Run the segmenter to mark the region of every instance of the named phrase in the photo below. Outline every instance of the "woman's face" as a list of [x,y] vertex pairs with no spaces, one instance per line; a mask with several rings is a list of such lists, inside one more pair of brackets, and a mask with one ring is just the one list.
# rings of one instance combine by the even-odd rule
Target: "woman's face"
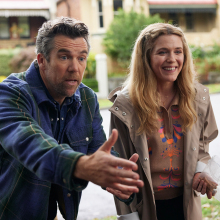
[[173,34],[171,35],[163,35],[159,37],[158,38],[155,42],[155,45],[153,50],[151,54],[151,60],[150,64],[153,71],[156,76],[157,80],[158,83],[173,82],[176,80],[181,70],[182,70],[184,59],[183,44],[181,39],[182,38],[178,36]]

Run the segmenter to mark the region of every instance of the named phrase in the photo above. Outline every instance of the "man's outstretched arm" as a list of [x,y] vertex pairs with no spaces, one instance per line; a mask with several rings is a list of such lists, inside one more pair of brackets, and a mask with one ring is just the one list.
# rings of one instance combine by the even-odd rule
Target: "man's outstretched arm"
[[[73,175],[77,178],[86,180],[94,183],[103,187],[110,187],[116,190],[120,190],[122,192],[127,192],[127,191],[135,193],[139,191],[138,187],[142,187],[144,185],[143,181],[139,180],[139,175],[131,170],[137,170],[137,164],[131,161],[124,159],[119,158],[112,156],[110,152],[112,147],[116,141],[118,137],[118,133],[116,129],[113,129],[112,133],[108,140],[93,154],[88,156],[86,155],[79,158],[76,164],[75,169]],[[118,167],[122,167],[125,169],[118,169]]]

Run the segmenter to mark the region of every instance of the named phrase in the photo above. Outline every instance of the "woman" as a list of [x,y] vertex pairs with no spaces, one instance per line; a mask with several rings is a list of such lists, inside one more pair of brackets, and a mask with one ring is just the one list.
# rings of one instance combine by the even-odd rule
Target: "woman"
[[131,202],[129,205],[129,199],[123,202],[118,199],[128,199],[131,194],[114,191],[108,188],[107,190],[117,196],[115,200],[118,215],[125,215],[136,211],[141,220],[175,220],[198,220],[202,219],[201,205],[199,191],[203,194],[207,193],[208,198],[212,198],[212,193],[208,188],[207,182],[198,177],[210,158],[208,151],[210,142],[217,136],[218,132],[207,88],[196,82],[191,54],[182,30],[172,25],[163,23],[151,24],[143,30],[137,39],[133,50],[129,76],[121,89],[117,89],[110,94],[109,99],[115,104],[110,108],[111,114],[111,129],[118,129],[119,137],[115,145],[115,149],[121,157],[129,159],[135,153],[139,154],[138,167],[138,173],[145,184],[135,196],[130,197]]

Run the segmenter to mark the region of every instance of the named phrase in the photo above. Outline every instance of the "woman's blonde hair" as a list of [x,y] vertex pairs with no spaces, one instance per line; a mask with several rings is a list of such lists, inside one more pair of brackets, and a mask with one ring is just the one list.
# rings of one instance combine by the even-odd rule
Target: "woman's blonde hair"
[[123,86],[128,88],[129,95],[140,120],[140,126],[138,130],[138,134],[145,132],[149,134],[158,129],[158,124],[157,120],[158,116],[157,113],[160,107],[159,100],[159,94],[157,91],[157,82],[156,77],[151,68],[150,63],[150,57],[158,37],[162,35],[177,35],[182,39],[184,56],[184,62],[183,67],[177,78],[176,83],[177,91],[180,95],[179,104],[179,110],[183,123],[183,133],[187,128],[191,129],[192,126],[197,117],[193,104],[195,96],[195,89],[194,85],[195,79],[195,73],[191,53],[181,28],[165,23],[157,23],[155,24],[151,24],[141,31],[136,41],[133,49],[130,67],[130,71],[128,77]]

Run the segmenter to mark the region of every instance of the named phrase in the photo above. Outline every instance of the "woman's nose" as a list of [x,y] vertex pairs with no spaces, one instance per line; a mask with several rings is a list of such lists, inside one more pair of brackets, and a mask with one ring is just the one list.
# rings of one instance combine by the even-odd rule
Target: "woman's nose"
[[175,62],[175,54],[173,53],[169,53],[168,57],[167,58],[167,62]]

